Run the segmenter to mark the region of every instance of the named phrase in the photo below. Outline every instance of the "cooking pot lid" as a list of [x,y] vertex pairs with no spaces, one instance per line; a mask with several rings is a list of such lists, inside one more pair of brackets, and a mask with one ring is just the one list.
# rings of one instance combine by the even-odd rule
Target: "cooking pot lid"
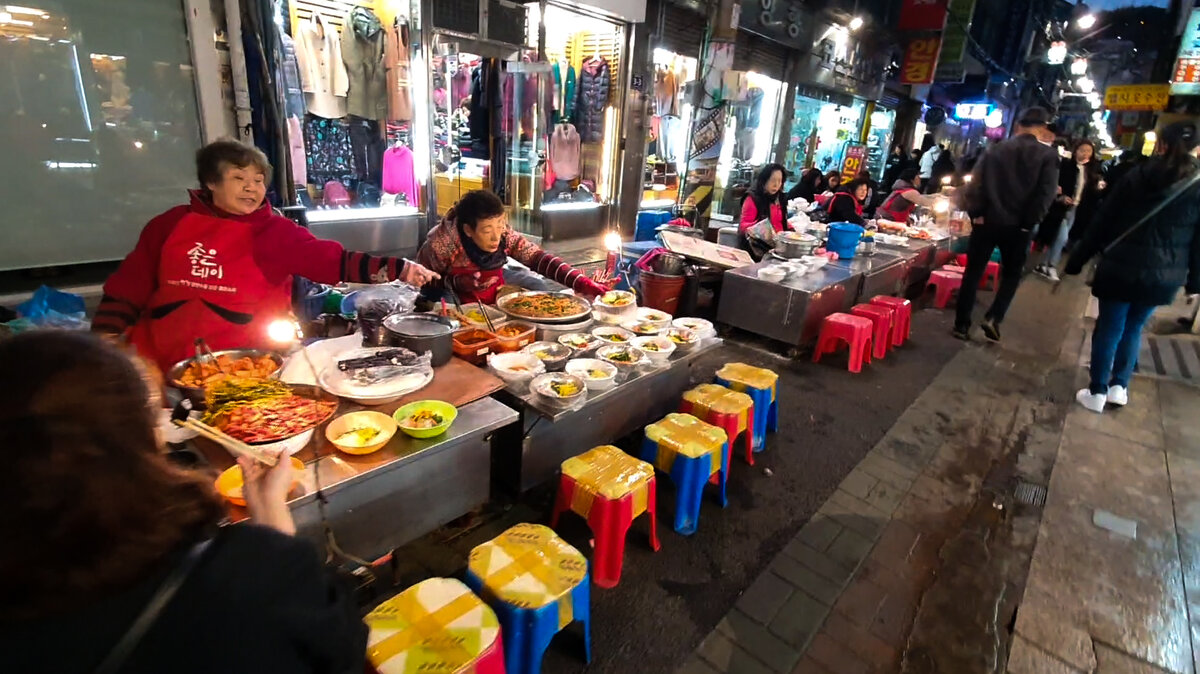
[[403,336],[424,337],[447,335],[452,332],[452,328],[435,317],[429,316],[406,314],[394,314],[385,318],[383,322],[384,327],[390,331]]

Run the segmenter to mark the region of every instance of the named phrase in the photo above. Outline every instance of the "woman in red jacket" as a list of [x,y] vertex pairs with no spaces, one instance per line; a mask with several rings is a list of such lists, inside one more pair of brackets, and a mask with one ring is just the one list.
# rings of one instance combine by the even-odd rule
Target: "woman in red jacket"
[[569,266],[560,258],[549,254],[507,226],[505,206],[496,195],[486,190],[475,190],[464,195],[429,234],[417,257],[418,262],[443,277],[445,284],[455,292],[462,301],[494,303],[499,289],[504,281],[504,265],[510,257],[549,279],[573,289],[577,294],[594,297],[605,292],[610,288],[587,277],[584,273]]
[[439,277],[420,265],[406,260],[347,251],[337,242],[317,239],[307,229],[278,214],[264,201],[271,168],[264,154],[255,148],[230,140],[221,140],[200,148],[195,159],[201,189],[190,191],[190,204],[178,206],[152,219],[142,231],[137,245],[107,282],[92,328],[99,332],[127,335],[141,355],[165,370],[194,352],[194,340],[202,337],[213,350],[268,347],[267,327],[271,321],[290,314],[292,277],[296,274],[320,283],[404,281],[419,286]]

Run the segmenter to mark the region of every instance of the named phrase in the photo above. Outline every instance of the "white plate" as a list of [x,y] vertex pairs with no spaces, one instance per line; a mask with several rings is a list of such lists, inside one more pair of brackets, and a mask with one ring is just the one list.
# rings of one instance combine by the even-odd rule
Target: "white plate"
[[434,374],[431,368],[417,373],[392,378],[375,384],[365,385],[356,384],[344,377],[339,380],[340,373],[335,366],[322,371],[319,383],[323,389],[332,394],[363,405],[373,406],[386,404],[397,400],[428,385],[432,381]]

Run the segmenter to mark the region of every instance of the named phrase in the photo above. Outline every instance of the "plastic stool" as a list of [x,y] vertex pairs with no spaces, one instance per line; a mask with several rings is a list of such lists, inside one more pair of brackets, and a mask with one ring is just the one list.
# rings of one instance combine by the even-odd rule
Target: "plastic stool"
[[941,267],[941,270],[961,274],[965,274],[966,268],[956,265],[950,265],[948,264]]
[[907,299],[889,296],[877,296],[870,299],[871,304],[893,307],[896,311],[892,337],[892,345],[896,347],[902,346],[911,335],[912,303]]
[[990,261],[986,265],[984,274],[980,281],[979,288],[984,289],[995,290],[998,286],[1000,274],[1000,262]]
[[634,519],[643,513],[649,514],[651,548],[656,551],[660,549],[656,531],[656,486],[654,467],[609,444],[595,448],[579,456],[570,458],[562,463],[559,489],[551,521],[551,528],[556,527],[560,513],[570,510],[587,520],[594,537],[594,583],[603,588],[615,587],[620,581],[626,535]]
[[961,288],[963,277],[960,273],[937,270],[932,272],[927,287],[932,286],[935,288],[935,298],[934,303],[935,307],[940,309],[946,307],[953,293]]
[[765,448],[765,435],[767,431],[776,432],[778,424],[777,374],[771,370],[755,367],[739,362],[725,364],[715,375],[714,382],[729,389],[750,395],[755,405],[755,432],[754,445],[757,452]]
[[505,674],[505,664],[500,625],[495,613],[458,579],[432,578],[423,581],[385,601],[367,615],[364,620],[369,628],[367,656],[372,667],[381,672],[402,671],[459,672],[468,671],[478,674]]
[[585,662],[590,662],[590,592],[586,558],[546,526],[523,523],[514,526],[495,538],[474,548],[469,555],[466,583],[496,611],[503,630],[507,674],[539,674],[544,652],[554,635],[575,621],[583,623],[585,654]]
[[728,478],[728,439],[725,430],[704,422],[689,414],[671,413],[661,420],[646,427],[640,457],[670,476],[676,487],[676,505],[674,530],[683,535],[690,535],[696,532],[704,486],[715,476],[719,476],[719,501],[722,507],[727,507],[726,487]]
[[892,339],[894,317],[896,312],[893,307],[865,303],[856,305],[851,308],[851,314],[872,320],[874,327],[872,342],[874,346],[873,358],[880,359],[885,358]]
[[733,445],[740,434],[745,432],[746,461],[754,466],[753,449],[753,438],[755,427],[755,415],[753,399],[749,395],[732,390],[716,384],[702,384],[684,393],[679,412],[689,413],[698,418],[723,429],[728,437],[728,451],[731,455]]
[[822,355],[836,352],[838,341],[845,342],[849,348],[849,372],[860,374],[864,360],[868,365],[871,361],[872,330],[874,325],[871,319],[844,313],[835,313],[828,316],[823,320],[813,357],[813,362],[819,362]]

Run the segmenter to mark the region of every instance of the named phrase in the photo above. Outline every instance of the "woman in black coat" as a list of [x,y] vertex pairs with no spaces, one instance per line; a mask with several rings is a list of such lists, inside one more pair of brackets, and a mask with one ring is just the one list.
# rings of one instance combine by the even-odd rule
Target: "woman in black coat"
[[1094,216],[1106,186],[1100,163],[1095,155],[1095,148],[1091,141],[1085,139],[1080,141],[1073,150],[1072,157],[1064,159],[1061,163],[1059,173],[1059,193],[1049,212],[1039,227],[1034,241],[1046,251],[1042,262],[1034,268],[1035,272],[1053,281],[1060,280],[1056,268],[1069,241],[1079,241]]
[[[1106,403],[1121,405],[1128,403],[1128,386],[1139,355],[1142,328],[1157,306],[1171,304],[1181,285],[1190,294],[1200,293],[1200,184],[1187,182],[1200,170],[1200,163],[1191,154],[1198,144],[1196,124],[1181,121],[1162,129],[1156,157],[1135,168],[1115,187],[1084,237],[1070,257],[1064,273],[1079,274],[1088,260],[1101,254],[1091,292],[1099,301],[1099,313],[1093,335],[1089,387],[1077,392],[1077,401],[1092,412],[1102,412]],[[1185,190],[1155,215],[1135,228],[1145,215],[1186,186]]]

